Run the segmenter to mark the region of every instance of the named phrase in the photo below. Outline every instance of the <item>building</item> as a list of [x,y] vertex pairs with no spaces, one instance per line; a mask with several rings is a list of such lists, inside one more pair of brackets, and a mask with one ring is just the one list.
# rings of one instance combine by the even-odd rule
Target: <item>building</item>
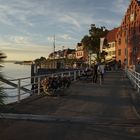
[[68,49],[70,48],[62,50],[61,50],[53,52],[49,54],[48,59],[60,59],[64,58],[73,59],[75,58],[75,49]]
[[110,62],[116,59],[116,46],[117,48],[116,44],[117,46],[116,39],[117,32],[119,28],[115,28],[111,30],[110,30],[107,35],[106,37],[108,44],[108,46],[104,48],[103,47],[103,51],[107,52],[107,54],[105,58],[107,62]]
[[59,69],[64,68],[68,67],[66,68],[71,68],[73,66],[75,58],[75,49],[68,49],[70,48],[62,50],[61,50],[50,53],[47,60],[47,66],[48,68],[52,68]]
[[88,58],[89,60],[88,56],[88,52],[87,51],[82,44],[83,43],[77,43],[76,49],[75,56],[76,57],[78,66],[82,66],[81,67],[86,63],[88,64]]
[[82,43],[77,43],[75,56],[76,56],[76,59],[81,59],[82,58],[83,60],[84,56],[84,45],[83,47]]
[[137,0],[131,0],[131,2],[125,14],[119,29],[118,30],[116,38],[117,42],[116,55],[116,60],[118,61],[120,60],[122,64],[126,61],[128,65],[128,66],[135,65],[140,61],[140,2]]

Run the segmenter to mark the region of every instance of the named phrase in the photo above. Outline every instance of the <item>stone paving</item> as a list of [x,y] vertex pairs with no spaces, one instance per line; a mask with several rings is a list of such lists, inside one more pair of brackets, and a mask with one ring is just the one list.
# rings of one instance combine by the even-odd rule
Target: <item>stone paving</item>
[[116,72],[110,72],[105,74],[105,81],[101,86],[99,83],[93,84],[90,80],[86,81],[87,80],[78,81],[72,84],[69,90],[66,91],[66,96],[51,97],[45,96],[40,96],[32,97],[28,99],[23,101],[19,104],[13,104],[9,106],[5,111],[5,113],[12,113],[10,114],[0,114],[0,139],[5,140],[20,140],[24,139],[28,140],[32,139],[36,140],[40,139],[45,140],[92,140],[131,140],[140,139],[140,121],[139,112],[140,108],[139,101],[139,96],[133,88],[130,83],[128,79],[124,77],[122,71]]

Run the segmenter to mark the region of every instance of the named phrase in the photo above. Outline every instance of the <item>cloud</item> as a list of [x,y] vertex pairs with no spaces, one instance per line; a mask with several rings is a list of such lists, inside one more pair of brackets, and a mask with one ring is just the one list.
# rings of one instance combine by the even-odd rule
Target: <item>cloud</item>
[[112,6],[111,11],[118,14],[122,14],[121,15],[126,12],[126,8],[127,9],[130,2],[131,1],[125,0],[116,0],[112,2]]
[[0,22],[4,23],[8,25],[15,25],[16,22],[20,22],[20,24],[23,24],[27,26],[33,26],[33,23],[30,22],[28,18],[30,16],[36,13],[32,12],[34,11],[35,4],[33,2],[32,4],[25,0],[26,1],[20,1],[20,2],[17,0],[14,1],[13,3],[12,1],[7,3],[5,2],[6,3],[1,3],[0,8]]
[[11,43],[18,44],[19,46],[19,44],[23,45],[24,44],[28,44],[29,43],[29,39],[27,37],[19,36],[11,36],[10,39]]
[[60,17],[59,20],[60,21],[64,23],[71,24],[78,28],[80,28],[81,27],[79,21],[78,23],[77,19],[69,15],[64,15]]
[[12,26],[13,24],[6,12],[7,9],[9,9],[9,6],[1,5],[0,6],[0,22],[4,24],[6,24]]
[[50,47],[45,45],[36,44],[33,42],[32,41],[30,38],[22,36],[9,36],[11,35],[7,36],[2,39],[0,39],[0,47],[2,50],[11,51],[22,51],[37,52],[43,52],[44,50],[45,48],[47,52],[51,50],[47,49]]
[[50,37],[47,37],[47,39],[49,42],[53,42],[54,41],[54,37],[50,36],[52,37],[48,36]]
[[67,41],[67,40],[71,40],[72,38],[67,34],[62,34],[64,35],[60,35],[59,38],[63,39]]
[[121,19],[129,3],[129,0],[114,0],[116,1],[108,0],[77,0],[79,1],[71,0],[14,0],[0,0],[0,24],[1,28],[0,37],[0,48],[7,49],[7,51],[15,51],[32,52],[36,53],[41,51],[43,54],[43,51],[51,52],[54,49],[51,49],[53,45],[53,39],[54,41],[53,33],[56,37],[56,45],[61,46],[75,46],[82,38],[86,33],[87,35],[91,24],[96,24],[96,26],[104,26],[111,29],[112,28],[119,25]]
[[[31,43],[27,45],[22,46],[22,45],[17,46],[13,44],[7,43],[3,43],[3,45],[1,45],[1,41],[0,44],[1,51],[5,53],[7,57],[8,60],[34,60],[41,57],[42,56],[46,57],[47,58],[49,54],[52,50],[49,46],[38,45],[36,44]],[[4,45],[5,45],[7,46],[2,46]]]

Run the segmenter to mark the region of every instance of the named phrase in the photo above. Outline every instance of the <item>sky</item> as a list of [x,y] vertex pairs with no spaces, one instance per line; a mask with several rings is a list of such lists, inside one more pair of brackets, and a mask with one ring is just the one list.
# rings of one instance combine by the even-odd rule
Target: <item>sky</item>
[[49,53],[53,52],[53,39],[55,34],[55,50],[62,50],[64,45],[64,49],[71,48],[75,49],[78,42],[80,42],[83,36],[87,35],[91,24],[94,24],[99,27],[104,25],[108,29],[112,29],[116,27],[120,26],[122,20],[127,8],[130,3],[130,0],[0,0],[0,51],[4,52],[7,56],[7,60],[34,60],[42,56],[47,58]]

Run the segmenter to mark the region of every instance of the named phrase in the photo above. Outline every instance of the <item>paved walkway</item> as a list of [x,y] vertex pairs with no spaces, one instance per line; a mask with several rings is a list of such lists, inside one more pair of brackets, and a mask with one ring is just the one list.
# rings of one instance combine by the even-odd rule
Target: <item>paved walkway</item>
[[[138,96],[131,86],[128,80],[124,77],[122,72],[110,72],[105,75],[105,79],[104,84],[100,85],[98,84],[94,84],[89,81],[78,81],[72,85],[68,91],[66,91],[67,95],[58,97],[50,97],[46,96],[32,97],[29,99],[25,100],[19,104],[12,104],[7,112],[11,112],[11,114],[1,114],[0,125],[0,138],[3,140],[25,140],[32,139],[36,140],[40,139],[45,140],[92,140],[131,140],[140,139],[140,124],[139,107]],[[1,119],[5,117],[10,119]]]

